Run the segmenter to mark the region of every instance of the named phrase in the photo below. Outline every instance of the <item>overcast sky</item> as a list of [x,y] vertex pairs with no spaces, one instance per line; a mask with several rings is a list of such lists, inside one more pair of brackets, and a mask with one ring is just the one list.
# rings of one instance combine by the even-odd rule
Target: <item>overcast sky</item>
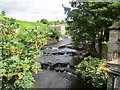
[[0,0],[0,13],[3,10],[5,10],[6,14],[6,16],[15,18],[19,20],[30,21],[35,21],[40,20],[44,18],[50,21],[55,20],[64,20],[66,16],[64,13],[64,8],[63,10],[62,3],[65,7],[66,6],[70,7],[69,2],[69,0]]

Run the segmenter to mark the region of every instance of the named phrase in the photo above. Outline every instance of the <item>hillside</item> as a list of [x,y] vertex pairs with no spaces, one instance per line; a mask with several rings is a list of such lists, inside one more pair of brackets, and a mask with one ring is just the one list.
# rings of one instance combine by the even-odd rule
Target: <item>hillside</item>
[[[53,39],[54,39],[58,40],[61,35],[61,34],[60,30],[59,32],[57,28],[49,27],[48,28],[47,24],[44,24],[40,22],[31,22],[18,20],[14,19],[19,25],[20,27],[19,31],[20,30],[22,32],[26,31],[27,30],[32,29],[40,31],[42,33],[49,33],[49,35],[48,36],[52,38]],[[0,16],[0,19],[4,19],[4,18],[8,19],[12,19],[11,18],[3,16]]]
[[[16,21],[20,26],[21,31],[22,30],[26,28],[26,29],[38,27],[41,26],[39,27],[44,27],[48,26],[44,24],[39,22],[30,22],[26,21],[16,20]],[[0,19],[3,19],[5,17],[1,16],[0,15]],[[6,18],[8,18],[7,16]]]
[[33,28],[41,26],[41,27],[45,27],[48,26],[44,24],[39,22],[30,22],[26,21],[16,20],[17,23],[21,25],[20,26],[21,30],[25,28],[27,29],[32,28]]

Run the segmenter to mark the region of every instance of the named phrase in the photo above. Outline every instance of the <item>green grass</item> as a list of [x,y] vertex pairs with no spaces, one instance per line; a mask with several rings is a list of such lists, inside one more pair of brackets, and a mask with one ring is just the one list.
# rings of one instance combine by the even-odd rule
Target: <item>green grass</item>
[[[26,30],[32,29],[37,30],[38,30],[43,33],[49,33],[49,35],[48,36],[57,40],[60,39],[58,38],[62,36],[60,30],[59,32],[57,28],[48,27],[47,24],[45,24],[38,22],[32,22],[17,20],[15,19],[18,24],[19,24],[20,28],[21,29],[19,29],[21,33],[25,31]],[[0,16],[0,19],[4,19],[4,17],[2,16]],[[5,17],[8,18],[10,17]]]
[[16,20],[17,23],[20,24],[20,29],[22,30],[26,28],[26,29],[38,27],[37,26],[43,27],[47,26],[43,24],[38,22],[30,22],[26,21]]
[[3,19],[5,17],[1,16],[0,15],[0,19]]
[[[44,24],[39,22],[30,22],[26,21],[16,20],[17,23],[20,24],[20,30],[29,29],[30,28],[34,28],[38,26],[42,27],[46,27],[47,25]],[[3,19],[5,17],[1,16],[0,15],[0,19]],[[7,18],[8,18],[8,17],[7,16]]]

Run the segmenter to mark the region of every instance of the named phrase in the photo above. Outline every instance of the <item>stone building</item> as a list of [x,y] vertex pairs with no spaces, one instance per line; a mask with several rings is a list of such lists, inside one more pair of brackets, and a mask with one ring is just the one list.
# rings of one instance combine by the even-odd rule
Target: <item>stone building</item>
[[108,71],[109,75],[108,73],[109,77],[108,80],[107,89],[110,90],[110,89],[113,90],[117,88],[117,90],[120,90],[120,19],[118,22],[114,24],[110,27],[109,26],[110,32],[109,39],[108,50],[108,54],[107,58],[109,61],[107,64],[111,70],[109,73]]
[[67,33],[66,32],[66,29],[65,28],[69,25],[65,24],[61,24],[57,25],[49,25],[49,27],[57,27],[59,31],[63,34]]

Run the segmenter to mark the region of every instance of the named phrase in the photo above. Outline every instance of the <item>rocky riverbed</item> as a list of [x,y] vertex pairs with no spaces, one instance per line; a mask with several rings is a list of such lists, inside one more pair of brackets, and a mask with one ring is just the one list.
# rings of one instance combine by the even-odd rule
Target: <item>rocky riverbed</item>
[[[43,71],[39,72],[39,74],[34,75],[36,81],[34,85],[34,88],[88,88],[92,87],[92,86],[84,82],[84,80],[76,75],[74,66],[80,62],[81,62],[82,58],[86,55],[87,55],[87,52],[84,50],[78,51],[74,49],[73,50],[71,46],[72,42],[72,41],[70,37],[69,36],[65,36],[62,41],[58,42],[58,43],[46,46],[43,47],[44,54],[41,56],[40,56],[38,61],[40,62],[42,67]],[[82,57],[79,57],[80,56]]]

